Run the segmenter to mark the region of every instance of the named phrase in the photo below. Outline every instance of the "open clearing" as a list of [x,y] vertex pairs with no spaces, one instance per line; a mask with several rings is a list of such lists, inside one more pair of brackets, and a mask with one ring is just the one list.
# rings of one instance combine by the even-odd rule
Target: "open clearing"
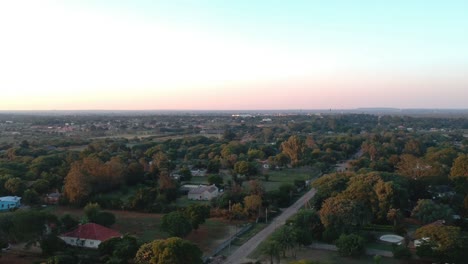
[[[142,242],[149,242],[158,239],[163,239],[169,237],[167,233],[160,230],[160,226],[163,214],[152,214],[129,211],[109,210],[105,210],[113,213],[116,217],[116,223],[112,228],[124,234],[128,234],[136,237]],[[235,233],[235,225],[228,222],[222,219],[216,218],[211,218],[206,220],[206,223],[200,225],[199,230],[193,230],[186,238],[199,246],[205,254],[209,253],[221,243],[229,237],[230,232]],[[83,217],[83,210],[60,206],[59,206],[57,207],[50,208],[51,212],[59,216],[66,214],[69,214],[79,219]]]

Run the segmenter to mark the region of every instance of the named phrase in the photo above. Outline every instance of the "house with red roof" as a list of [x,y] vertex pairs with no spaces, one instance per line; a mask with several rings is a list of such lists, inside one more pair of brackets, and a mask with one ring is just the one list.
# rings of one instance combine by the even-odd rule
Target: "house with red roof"
[[69,245],[90,248],[98,248],[99,244],[111,238],[123,236],[118,232],[112,229],[93,223],[89,223],[80,225],[75,229],[69,232],[59,235],[59,238]]

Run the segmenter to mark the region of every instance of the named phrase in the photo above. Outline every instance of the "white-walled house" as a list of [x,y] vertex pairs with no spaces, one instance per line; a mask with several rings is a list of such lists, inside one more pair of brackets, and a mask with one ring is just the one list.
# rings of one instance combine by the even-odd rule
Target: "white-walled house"
[[3,196],[5,197],[0,197],[0,211],[7,211],[12,210],[21,206],[21,197],[13,196]]
[[219,191],[217,187],[213,184],[214,185],[206,186],[201,185],[196,188],[191,189],[188,193],[188,199],[191,200],[210,200],[218,196],[219,195]]
[[88,223],[86,224],[80,225],[75,229],[69,232],[60,235],[59,238],[63,240],[67,244],[72,246],[76,246],[90,248],[98,248],[99,244],[111,238],[123,236],[118,232],[109,228],[93,223]]
[[197,169],[195,170],[191,170],[191,172],[192,176],[197,177],[205,177],[207,173],[207,170],[203,170]]

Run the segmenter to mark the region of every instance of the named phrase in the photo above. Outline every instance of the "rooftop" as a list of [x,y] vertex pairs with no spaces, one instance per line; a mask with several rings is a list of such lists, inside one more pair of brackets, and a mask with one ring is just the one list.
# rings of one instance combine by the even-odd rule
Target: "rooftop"
[[121,235],[120,233],[112,229],[93,223],[88,223],[78,226],[77,228],[72,231],[63,234],[60,236],[69,237],[74,237],[82,239],[89,239],[103,241],[107,240],[114,237],[120,237]]
[[0,201],[9,202],[17,202],[21,200],[21,197],[13,196],[3,196],[5,197],[0,197]]
[[218,188],[214,185],[208,186],[201,185],[196,188],[190,190],[189,193],[192,194],[200,194],[206,191],[210,192],[211,193],[216,191],[217,189]]

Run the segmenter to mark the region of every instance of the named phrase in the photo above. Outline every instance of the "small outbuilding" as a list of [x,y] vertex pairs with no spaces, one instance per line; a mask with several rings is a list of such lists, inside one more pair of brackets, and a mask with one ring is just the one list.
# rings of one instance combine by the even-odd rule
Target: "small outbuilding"
[[118,232],[112,229],[93,223],[89,223],[80,225],[75,229],[69,232],[60,235],[59,238],[63,240],[67,244],[73,246],[83,247],[90,248],[98,248],[99,244],[109,239],[116,237],[121,237],[122,235]]
[[15,209],[20,207],[21,205],[21,197],[13,196],[3,196],[5,197],[0,197],[0,211],[7,211]]
[[53,192],[55,193],[50,193],[45,196],[44,198],[44,202],[47,204],[51,205],[58,204],[59,200],[61,196],[61,194],[57,192]]

